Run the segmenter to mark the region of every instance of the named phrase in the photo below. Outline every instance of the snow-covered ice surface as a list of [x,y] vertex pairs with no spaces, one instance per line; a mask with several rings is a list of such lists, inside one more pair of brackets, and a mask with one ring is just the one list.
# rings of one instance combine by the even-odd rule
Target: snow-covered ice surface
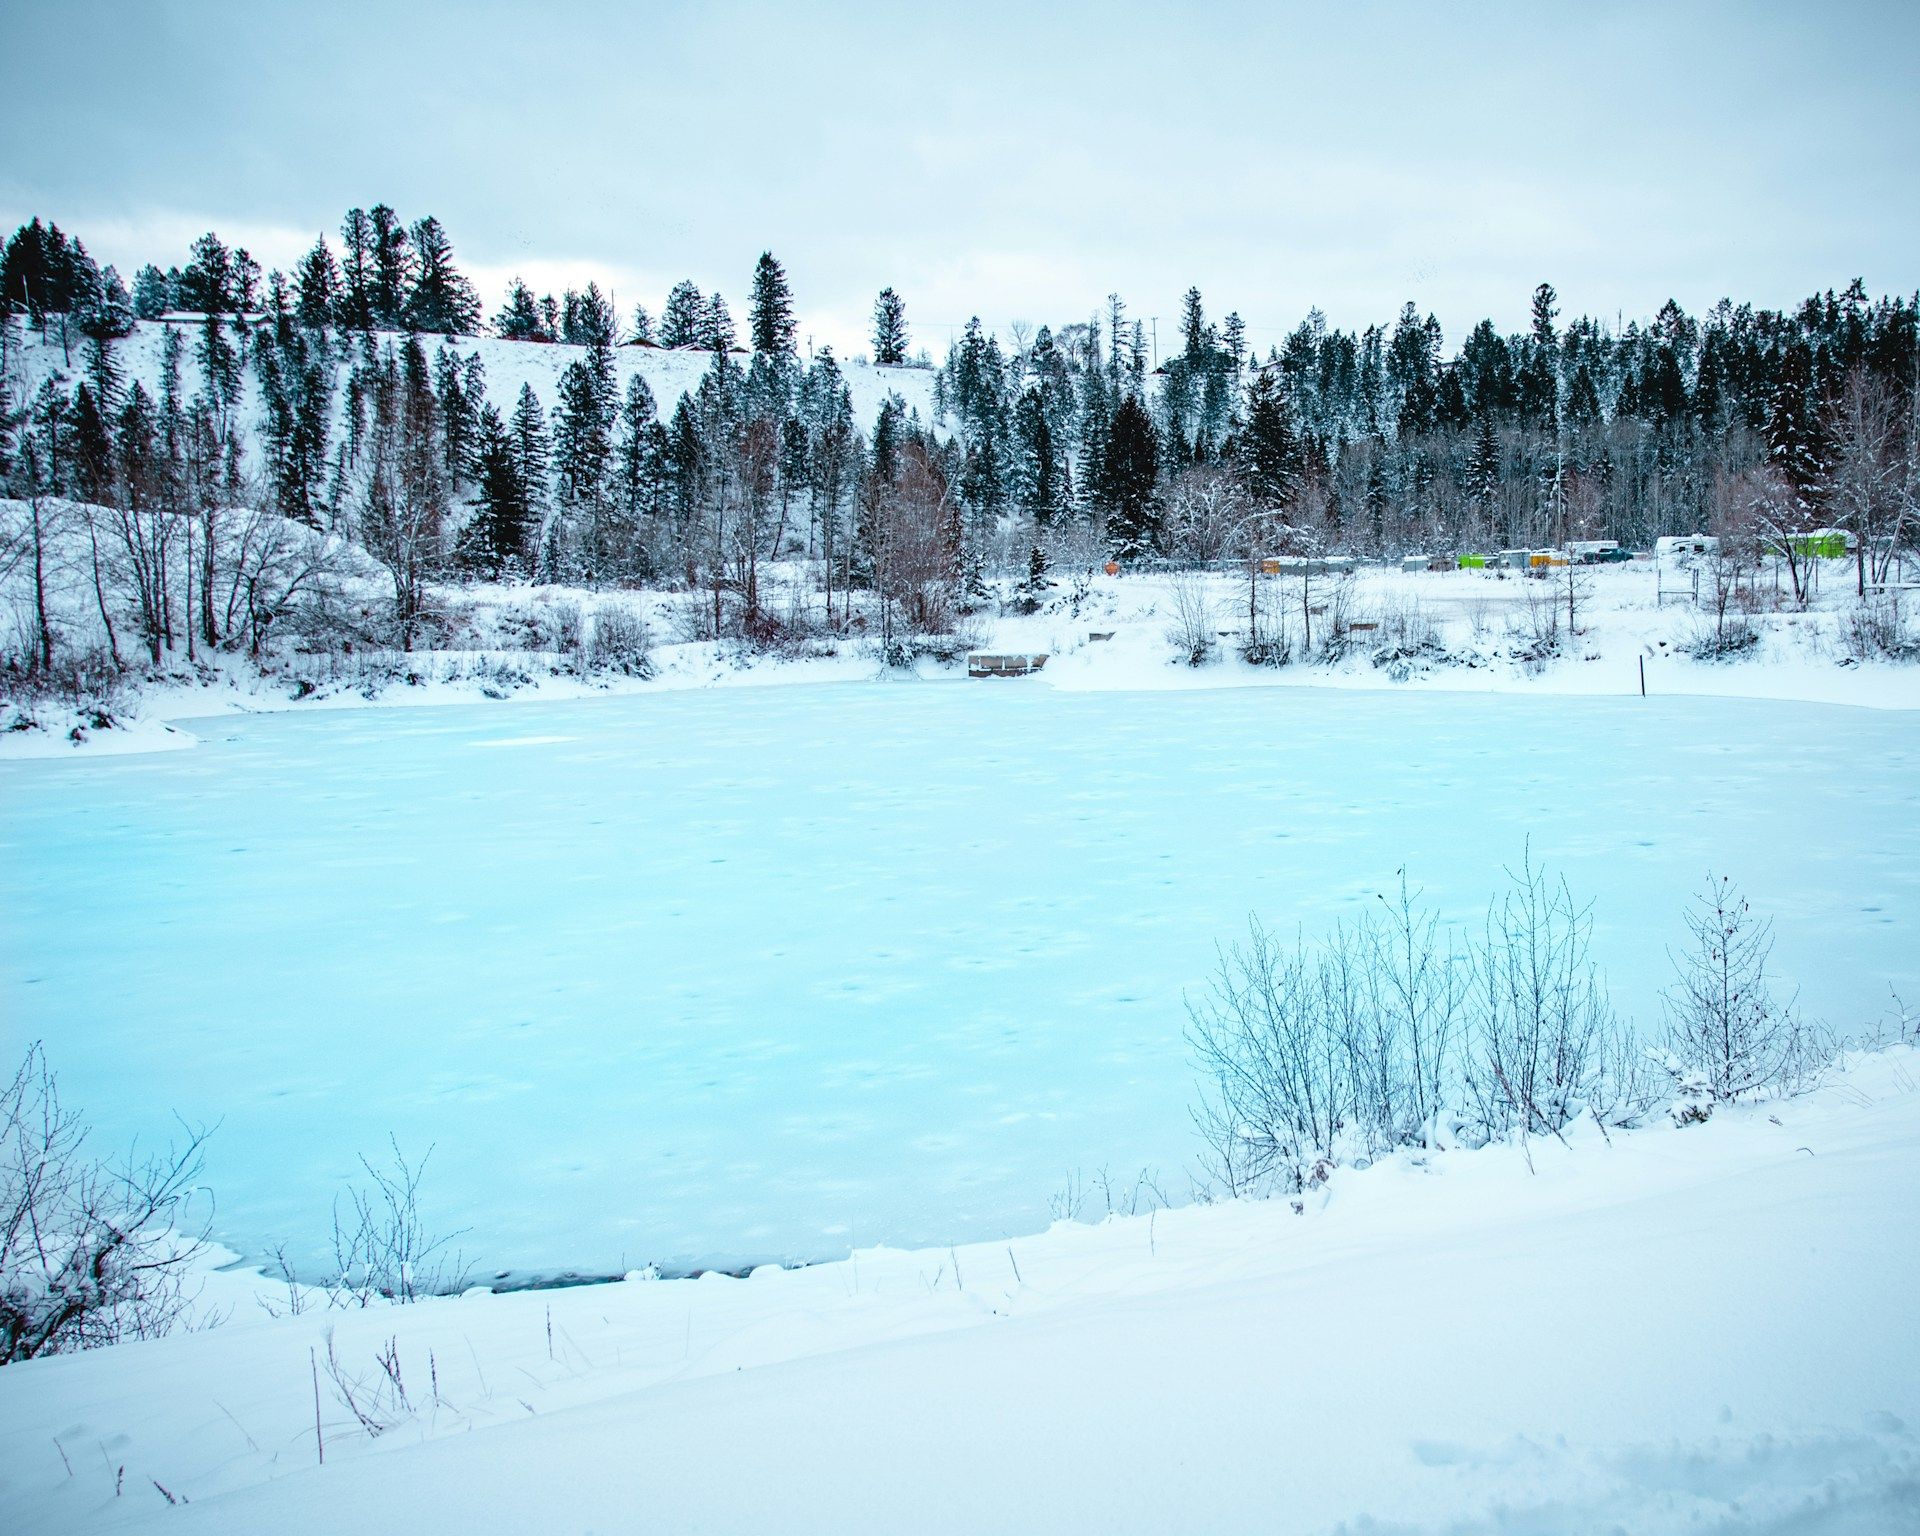
[[1805,1009],[1845,1029],[1885,1012],[1889,986],[1920,997],[1920,742],[1914,714],[1738,699],[1575,698],[1275,688],[1072,693],[1030,679],[666,692],[559,702],[193,720],[195,750],[0,767],[0,1014],[10,1055],[36,1036],[107,1144],[165,1131],[167,1112],[219,1125],[208,1152],[220,1239],[255,1257],[279,1240],[312,1266],[337,1188],[394,1131],[415,1154],[434,1143],[428,1215],[466,1236],[481,1271],[588,1272],[831,1257],[859,1244],[963,1241],[1037,1230],[1070,1170],[1107,1166],[1123,1188],[1148,1166],[1178,1195],[1192,1146],[1181,998],[1254,911],[1277,930],[1318,930],[1371,901],[1402,865],[1454,919],[1469,920],[1526,847],[1596,902],[1597,944],[1621,1005],[1649,1019],[1687,896],[1709,870],[1731,874],[1779,925],[1778,969],[1802,983]]
[[[1532,1145],[1410,1157],[1340,1173],[1295,1216],[1284,1201],[1183,1209],[949,1251],[871,1251],[804,1271],[447,1299],[414,1307],[267,1318],[239,1275],[212,1277],[236,1314],[213,1331],[8,1367],[0,1375],[0,1528],[24,1533],[409,1531],[918,1533],[1268,1531],[1290,1536],[1589,1536],[1907,1536],[1920,1527],[1920,1220],[1920,1054],[1908,1047],[1855,1058],[1818,1093],[1722,1113],[1705,1125]],[[345,1374],[367,1383],[388,1340],[413,1410],[361,1391],[383,1433],[370,1440],[321,1376],[317,1460],[314,1352],[324,1361],[329,1336]]]

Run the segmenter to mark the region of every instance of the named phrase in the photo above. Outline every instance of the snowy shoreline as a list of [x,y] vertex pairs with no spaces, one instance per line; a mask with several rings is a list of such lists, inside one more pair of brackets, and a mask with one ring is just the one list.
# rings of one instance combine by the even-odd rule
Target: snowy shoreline
[[[1722,1520],[1826,1521],[1824,1529],[1895,1531],[1919,1509],[1920,1340],[1902,1296],[1920,1250],[1914,1226],[1885,1219],[1920,1171],[1920,1051],[1896,1046],[1850,1056],[1809,1096],[1724,1110],[1703,1127],[1663,1128],[1441,1154],[1400,1154],[1337,1176],[1306,1199],[1176,1208],[944,1250],[871,1249],[800,1271],[447,1298],[406,1307],[288,1312],[286,1291],[232,1271],[209,1275],[203,1305],[233,1310],[220,1328],[11,1366],[0,1402],[0,1442],[10,1447],[0,1506],[18,1529],[612,1528],[640,1505],[663,1527],[976,1530],[1007,1522],[1109,1529],[1384,1526],[1421,1533],[1521,1518],[1528,1529],[1678,1531]],[[1061,1426],[1101,1456],[1059,1459]],[[400,1371],[397,1394],[373,1367],[384,1351]]]
[[[96,706],[39,705],[39,727],[0,731],[0,759],[177,749],[194,745],[192,724],[240,714],[518,702],[536,703],[713,688],[763,689],[834,682],[967,682],[971,687],[1123,692],[1278,687],[1300,689],[1617,698],[1647,696],[1755,699],[1902,711],[1920,709],[1920,666],[1836,656],[1823,612],[1766,616],[1753,649],[1728,659],[1702,660],[1687,654],[1695,615],[1651,602],[1658,577],[1649,569],[1596,569],[1580,632],[1563,653],[1535,666],[1515,662],[1500,631],[1527,604],[1550,596],[1543,583],[1489,577],[1486,573],[1363,572],[1355,599],[1358,611],[1391,613],[1403,604],[1425,605],[1444,644],[1431,656],[1391,668],[1363,644],[1338,661],[1270,668],[1251,665],[1230,652],[1246,579],[1218,574],[1202,578],[1220,622],[1221,652],[1207,666],[1185,666],[1170,658],[1167,633],[1173,575],[1092,576],[1070,611],[1061,598],[1032,616],[1005,612],[986,621],[976,650],[1046,653],[1046,668],[1027,679],[967,679],[964,664],[921,660],[912,669],[888,668],[862,638],[816,642],[800,655],[757,654],[732,643],[661,643],[651,648],[649,677],[594,670],[550,653],[495,649],[365,653],[352,659],[281,657],[266,672],[228,655],[211,665],[131,681],[110,729],[89,723]],[[595,594],[569,589],[481,588],[477,614],[513,614],[545,604],[591,604]],[[672,632],[677,597],[657,591],[604,598],[634,606],[657,632]]]

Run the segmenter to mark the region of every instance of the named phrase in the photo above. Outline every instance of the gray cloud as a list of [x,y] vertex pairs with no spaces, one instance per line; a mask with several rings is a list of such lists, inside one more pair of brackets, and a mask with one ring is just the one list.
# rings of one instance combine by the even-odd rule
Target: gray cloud
[[1920,9],[1898,4],[1804,6],[1652,4],[973,6],[932,14],[899,5],[234,5],[201,0],[145,5],[13,0],[0,73],[0,220],[49,215],[120,264],[181,259],[190,231],[212,226],[283,263],[356,202],[440,215],[469,265],[490,285],[517,269],[542,282],[595,272],[650,305],[682,274],[742,301],[753,257],[769,246],[788,264],[809,330],[857,343],[875,289],[896,285],[928,345],[976,311],[989,323],[1084,317],[1114,288],[1142,315],[1171,315],[1188,282],[1247,317],[1263,345],[1317,302],[1340,324],[1389,319],[1406,298],[1438,313],[1454,338],[1483,313],[1517,326],[1535,282],[1553,280],[1571,310],[1645,315],[1671,294],[1695,309],[1724,294],[1776,305],[1859,274],[1878,292],[1920,287],[1920,93],[1914,89]]

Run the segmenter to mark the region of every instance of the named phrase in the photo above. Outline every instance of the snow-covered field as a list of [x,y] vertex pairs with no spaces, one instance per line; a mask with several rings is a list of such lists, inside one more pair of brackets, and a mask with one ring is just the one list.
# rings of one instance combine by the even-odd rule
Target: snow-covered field
[[1730,874],[1779,926],[1777,962],[1812,1015],[1849,1030],[1920,994],[1920,741],[1913,713],[1767,701],[1312,689],[1075,690],[1073,656],[1035,680],[937,680],[649,693],[541,703],[269,714],[192,721],[196,750],[0,766],[0,1010],[11,1045],[39,1038],[108,1143],[164,1130],[168,1112],[219,1125],[208,1152],[220,1240],[255,1257],[277,1241],[312,1266],[340,1183],[394,1131],[415,1154],[435,1145],[426,1204],[482,1268],[550,1273],[828,1258],[858,1245],[983,1239],[1038,1230],[1071,1171],[1104,1168],[1125,1188],[1147,1167],[1178,1197],[1192,1145],[1182,999],[1254,912],[1279,931],[1317,931],[1372,901],[1403,865],[1453,919],[1468,921],[1527,848],[1597,903],[1597,949],[1621,1005],[1651,1023],[1684,903],[1708,871]]
[[[1899,1048],[1855,1059],[1812,1097],[1723,1111],[1705,1126],[1532,1144],[1414,1157],[1339,1174],[1295,1215],[1285,1202],[1191,1208],[950,1250],[870,1251],[810,1270],[447,1299],[413,1307],[268,1318],[245,1277],[216,1276],[207,1298],[236,1308],[222,1328],[8,1367],[0,1384],[0,1526],[11,1531],[369,1531],[984,1532],[1583,1533],[1905,1536],[1920,1527],[1920,1224],[1911,1219],[1920,1173],[1920,1052]],[[325,1370],[330,1347],[378,1436],[359,1426]],[[388,1348],[408,1402],[375,1387]]]

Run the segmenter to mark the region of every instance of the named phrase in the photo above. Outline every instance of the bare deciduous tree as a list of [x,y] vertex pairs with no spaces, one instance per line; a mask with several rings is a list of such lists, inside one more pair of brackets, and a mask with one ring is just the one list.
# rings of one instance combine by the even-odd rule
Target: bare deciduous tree
[[1231,555],[1233,543],[1253,507],[1236,474],[1219,466],[1202,464],[1183,470],[1166,492],[1165,517],[1170,550],[1177,558],[1211,565]]
[[960,509],[943,470],[924,444],[914,440],[902,447],[897,477],[880,498],[873,534],[874,584],[880,601],[883,644],[891,640],[896,611],[911,634],[941,633],[951,629],[955,618],[955,601],[960,575]]
[[1850,370],[1826,414],[1826,431],[1831,446],[1826,487],[1828,502],[1837,521],[1855,535],[1856,592],[1864,597],[1868,581],[1883,581],[1908,514],[1907,498],[1902,496],[1904,410],[1898,398],[1883,377],[1860,366]]

